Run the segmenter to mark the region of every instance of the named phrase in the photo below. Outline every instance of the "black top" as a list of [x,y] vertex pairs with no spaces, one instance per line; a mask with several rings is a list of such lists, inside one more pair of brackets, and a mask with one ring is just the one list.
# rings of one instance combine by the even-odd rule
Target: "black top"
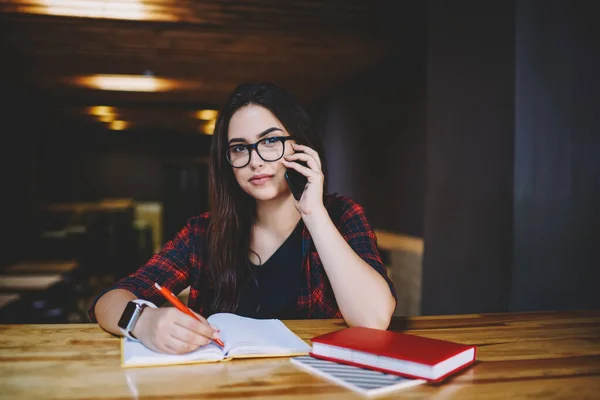
[[251,274],[243,286],[239,304],[235,314],[248,317],[259,318],[295,319],[299,318],[296,310],[297,298],[300,294],[302,285],[306,279],[302,275],[302,236],[303,224],[301,220],[294,230],[286,240],[265,263],[259,266],[249,263]]

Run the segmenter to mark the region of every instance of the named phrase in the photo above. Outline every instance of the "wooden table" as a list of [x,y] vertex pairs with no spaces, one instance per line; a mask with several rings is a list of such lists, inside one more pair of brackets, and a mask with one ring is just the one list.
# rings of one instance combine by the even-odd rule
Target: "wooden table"
[[[361,398],[352,392],[302,371],[289,363],[289,359],[236,360],[226,363],[146,368],[122,369],[119,363],[120,352],[118,339],[104,332],[95,324],[71,325],[0,325],[0,397],[15,399],[134,399],[141,398],[164,399],[315,399]],[[389,329],[437,338],[478,345],[478,361],[471,367],[440,385],[423,385],[398,391],[388,396],[415,399],[429,398],[442,399],[518,399],[522,398],[559,399],[600,399],[600,311],[589,311],[421,317],[395,318]],[[341,320],[310,320],[306,321],[284,321],[292,330],[307,341],[314,336],[336,330],[345,326]]]
[[78,263],[74,260],[41,260],[39,261],[22,261],[9,266],[5,270],[6,273],[15,274],[55,274],[69,273],[78,267]]
[[47,289],[61,281],[63,275],[57,274],[41,274],[39,275],[0,275],[0,290],[8,290],[13,292],[18,291],[20,292],[25,291],[39,291]]
[[0,293],[0,309],[9,304],[15,301],[20,299],[20,294],[16,293]]

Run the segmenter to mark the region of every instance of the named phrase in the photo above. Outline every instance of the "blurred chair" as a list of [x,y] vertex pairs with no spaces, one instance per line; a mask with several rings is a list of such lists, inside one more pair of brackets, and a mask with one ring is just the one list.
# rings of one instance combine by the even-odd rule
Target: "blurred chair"
[[35,261],[27,260],[15,263],[6,267],[4,272],[15,275],[18,274],[20,275],[27,274],[68,274],[78,268],[78,263],[74,260],[49,260]]
[[135,243],[133,248],[135,252],[134,258],[135,260],[135,269],[144,264],[150,259],[155,252],[156,247],[154,241],[154,237],[153,227],[145,221],[141,220],[136,220],[134,223]]
[[[73,260],[79,265],[76,269],[64,277],[64,282],[44,292],[32,293],[20,301],[21,313],[29,314],[36,320],[71,320],[73,315],[73,303],[77,304],[79,310],[85,309],[90,301],[99,291],[135,270],[152,256],[156,248],[154,227],[161,222],[160,204],[148,203],[141,207],[131,199],[103,199],[96,202],[50,204],[43,206],[39,226],[39,244],[31,261]],[[32,272],[32,265],[14,269]]]
[[19,296],[0,309],[0,323],[58,323],[77,322],[81,322],[81,313],[76,304],[77,295],[74,290],[71,278],[65,275],[57,274],[33,274],[25,275],[17,274],[11,275],[5,274],[0,276],[0,290],[5,294],[15,295]]
[[132,201],[103,201],[96,207],[88,211],[85,218],[88,236],[85,251],[82,262],[93,274],[108,274],[121,277],[132,271],[135,266],[135,232],[133,224],[134,218],[134,205]]
[[135,221],[142,221],[150,226],[152,233],[153,248],[155,253],[161,249],[163,242],[163,208],[161,203],[157,202],[137,202],[135,206]]
[[397,305],[394,314],[396,316],[415,316],[421,314],[422,262],[424,243],[422,238],[414,237],[408,235],[375,230],[382,259],[387,269],[388,275],[394,284],[397,293],[398,299]]

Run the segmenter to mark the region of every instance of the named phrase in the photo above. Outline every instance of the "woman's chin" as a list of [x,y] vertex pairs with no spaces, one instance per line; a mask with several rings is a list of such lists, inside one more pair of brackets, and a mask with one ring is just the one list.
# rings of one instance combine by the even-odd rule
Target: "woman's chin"
[[264,188],[250,188],[247,192],[248,194],[258,201],[268,201],[273,200],[282,196],[287,193],[281,193],[281,191],[273,187]]

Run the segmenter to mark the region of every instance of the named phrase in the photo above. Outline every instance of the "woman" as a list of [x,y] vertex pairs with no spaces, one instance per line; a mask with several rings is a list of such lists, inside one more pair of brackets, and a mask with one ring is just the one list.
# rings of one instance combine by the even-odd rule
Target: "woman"
[[[177,294],[190,285],[189,307],[199,315],[208,316],[217,312],[231,312],[248,317],[290,319],[313,318],[344,318],[347,324],[386,329],[396,304],[396,295],[377,250],[375,236],[364,215],[362,207],[346,197],[324,194],[325,181],[321,144],[311,129],[307,114],[287,92],[271,84],[244,84],[235,89],[219,114],[212,143],[210,176],[212,211],[189,219],[185,227],[140,269],[103,292],[90,308],[90,318],[107,331],[135,338],[153,350],[166,353],[182,353],[191,351],[220,336],[202,317],[199,321],[172,307],[155,308],[164,300],[154,286],[155,282]],[[288,168],[306,176],[307,182],[299,200],[294,198],[284,178]]]

